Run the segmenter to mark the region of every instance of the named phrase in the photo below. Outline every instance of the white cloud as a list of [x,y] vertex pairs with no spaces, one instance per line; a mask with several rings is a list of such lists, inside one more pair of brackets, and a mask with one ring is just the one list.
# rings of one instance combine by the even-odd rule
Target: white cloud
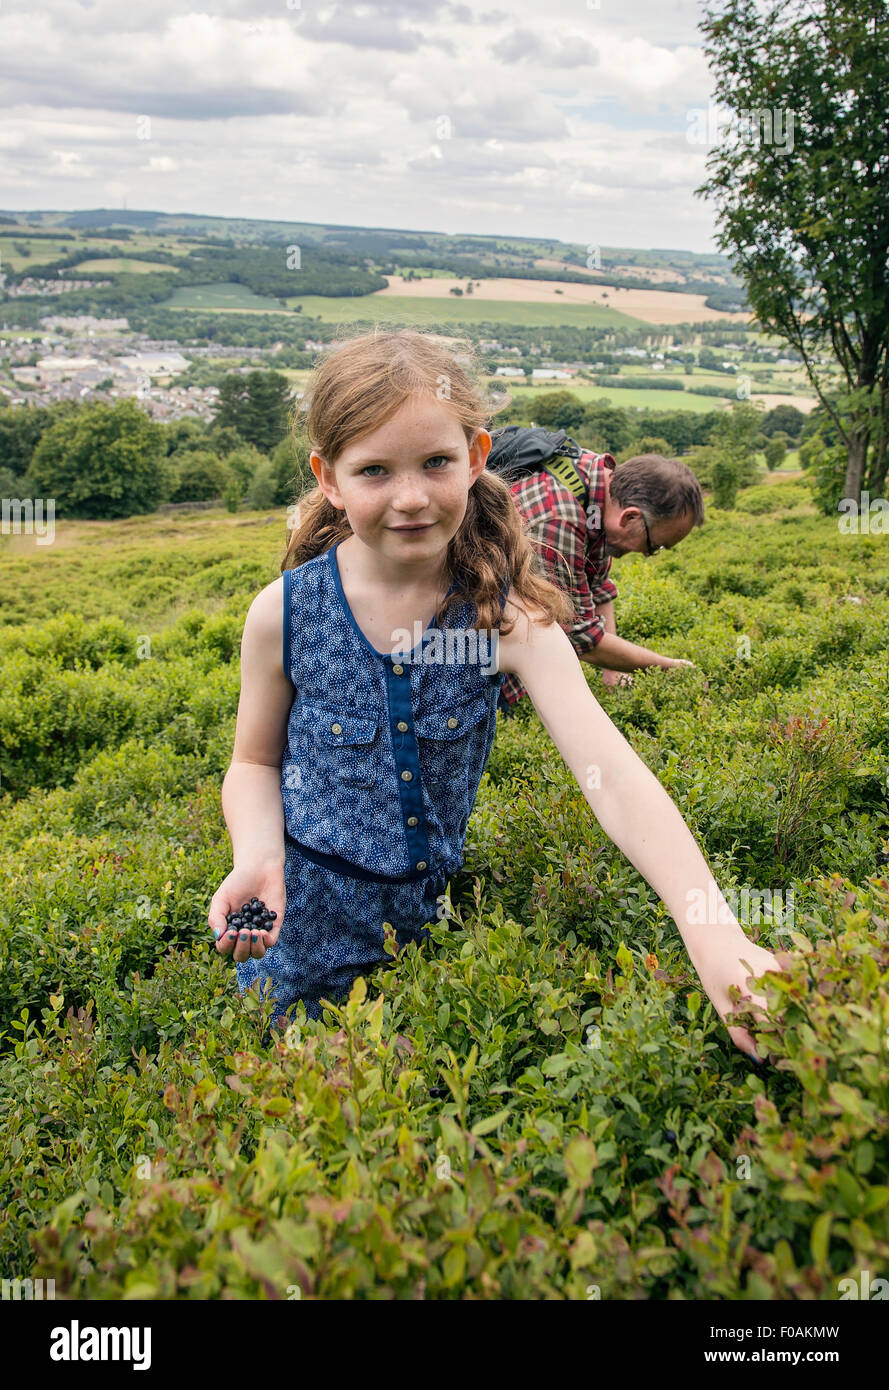
[[[597,10],[582,0],[515,0],[508,10],[435,0],[398,0],[349,4],[336,0],[214,0],[212,11],[180,0],[153,0],[152,6],[122,7],[117,0],[43,0],[35,12],[21,0],[4,0],[0,18],[0,150],[3,181],[17,207],[91,207],[126,198],[128,206],[187,211],[461,231],[507,232],[587,241],[592,220],[601,244],[709,246],[712,214],[691,192],[704,176],[703,154],[685,140],[686,110],[709,101],[710,84],[697,33],[698,0],[602,0]],[[139,138],[138,118],[149,118],[151,139]]]
[[151,156],[146,164],[140,166],[140,169],[152,173],[166,173],[176,171],[179,167],[178,161],[168,156]]

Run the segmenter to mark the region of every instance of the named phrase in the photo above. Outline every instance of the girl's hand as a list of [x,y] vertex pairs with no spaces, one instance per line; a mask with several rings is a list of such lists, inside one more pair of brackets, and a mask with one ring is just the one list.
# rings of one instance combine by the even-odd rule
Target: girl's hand
[[[768,971],[780,972],[782,968],[773,954],[744,937],[739,938],[734,934],[729,942],[715,940],[703,958],[692,959],[705,991],[723,1022],[728,1012],[739,1007],[729,999],[729,987],[737,984],[745,1001],[750,1000],[758,1017],[763,1017],[767,1001],[760,995],[752,994],[747,982],[753,976],[760,977]],[[732,1026],[727,1029],[733,1042],[743,1051],[757,1060],[761,1060],[756,1052],[754,1039],[747,1029],[739,1026]],[[752,973],[742,964],[742,959],[750,966]]]
[[[260,958],[277,939],[283,922],[286,903],[286,895],[283,864],[275,862],[253,866],[245,865],[235,867],[222,883],[212,899],[207,921],[217,936],[215,949],[221,954],[232,954],[234,961],[243,962],[250,958]],[[267,908],[278,915],[269,930],[231,930],[226,920],[226,914],[237,910],[254,896],[264,902]]]

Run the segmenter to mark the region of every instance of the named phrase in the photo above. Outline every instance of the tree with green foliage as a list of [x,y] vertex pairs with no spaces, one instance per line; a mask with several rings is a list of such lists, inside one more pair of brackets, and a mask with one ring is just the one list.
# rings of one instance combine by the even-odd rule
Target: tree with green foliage
[[792,439],[798,438],[806,420],[806,415],[796,407],[788,404],[781,404],[766,412],[761,423],[762,432],[767,436],[771,437],[780,431]]
[[168,497],[173,477],[165,453],[163,427],[153,421],[129,399],[112,405],[102,403],[90,404],[60,418],[40,437],[23,484],[34,497],[55,498],[56,515],[63,517],[94,518],[116,518],[151,512]]
[[[889,25],[885,0],[720,0],[707,6],[702,24],[706,52],[715,80],[715,99],[732,115],[728,132],[708,158],[709,178],[697,191],[716,200],[719,246],[730,253],[763,330],[780,335],[800,354],[810,381],[835,425],[846,451],[845,496],[857,498],[865,486],[874,496],[884,489],[889,445],[889,126],[882,116],[889,83]],[[831,385],[838,367],[846,390],[831,399]]]
[[774,436],[766,445],[763,451],[766,464],[769,471],[773,471],[780,466],[786,456],[787,450],[784,438]]
[[641,436],[634,440],[632,444],[618,454],[615,460],[619,463],[625,463],[628,459],[644,455],[655,454],[670,458],[672,452],[670,444],[663,438],[655,436]]
[[73,402],[64,402],[49,408],[38,406],[0,408],[0,456],[3,466],[19,477],[26,473],[35,449],[45,431],[59,419],[77,409]]
[[638,428],[628,411],[622,408],[612,406],[608,398],[587,405],[581,430],[582,437],[579,441],[600,452],[609,452],[615,455],[628,446],[637,432]]
[[231,373],[225,376],[220,387],[220,393],[213,426],[234,428],[243,439],[264,453],[271,453],[289,429],[292,388],[286,377],[275,371],[255,370],[245,374]]
[[277,480],[274,463],[271,458],[264,456],[258,465],[248,485],[247,494],[249,505],[255,509],[266,509],[275,505]]
[[246,442],[235,428],[214,423],[206,432],[206,446],[223,458],[227,458],[234,451],[243,448]]
[[692,450],[685,459],[703,486],[712,488],[714,505],[726,509],[732,508],[738,491],[756,478],[756,438],[759,432],[762,418],[762,407],[746,401],[737,401],[718,414],[706,445]]
[[251,481],[260,465],[267,461],[269,456],[248,444],[243,444],[238,448],[232,451],[225,458],[225,464],[234,475],[237,482],[241,489],[241,496],[246,496]]
[[167,455],[172,456],[191,448],[207,448],[207,428],[203,422],[194,418],[184,417],[167,423],[164,427],[165,444]]
[[583,424],[585,416],[585,405],[574,393],[566,389],[543,392],[534,398],[532,407],[533,417],[537,424],[551,430],[563,429],[568,431],[577,430]]
[[209,450],[189,449],[173,457],[171,461],[175,469],[175,479],[171,500],[177,503],[210,500],[223,497],[232,480],[232,472],[227,463]]

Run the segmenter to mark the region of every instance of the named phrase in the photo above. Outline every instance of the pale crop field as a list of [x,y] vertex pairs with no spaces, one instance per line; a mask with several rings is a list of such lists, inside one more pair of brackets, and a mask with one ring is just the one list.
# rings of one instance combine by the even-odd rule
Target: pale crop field
[[[462,297],[498,303],[553,304],[614,307],[623,313],[653,324],[672,324],[730,319],[735,322],[748,322],[748,313],[724,313],[706,307],[704,295],[677,293],[646,288],[622,289],[596,284],[528,280],[504,277],[475,281],[472,295]],[[450,288],[465,288],[468,279],[440,278],[418,281],[392,275],[385,290],[375,292],[374,298],[405,297],[416,299],[451,299]]]
[[178,273],[178,268],[164,263],[145,261],[119,257],[110,257],[86,260],[71,268],[70,274],[74,276],[78,272],[106,272],[112,274],[125,273],[129,274],[168,273]]
[[[412,324],[461,323],[519,324],[524,326],[544,328],[552,326],[639,328],[639,319],[602,304],[566,303],[559,297],[537,302],[513,300],[490,301],[474,295],[458,297],[448,295],[424,298],[414,294],[394,295],[380,291],[358,297],[305,296],[288,299],[287,304],[293,307],[301,305],[303,313],[326,321],[354,325],[371,322],[385,322],[396,326]],[[425,285],[448,282],[425,281]]]

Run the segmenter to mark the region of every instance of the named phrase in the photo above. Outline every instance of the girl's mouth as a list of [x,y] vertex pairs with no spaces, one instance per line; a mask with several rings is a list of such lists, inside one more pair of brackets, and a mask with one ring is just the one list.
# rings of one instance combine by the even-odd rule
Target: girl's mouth
[[416,534],[424,532],[432,527],[436,523],[424,523],[422,524],[417,524],[393,526],[388,529],[403,534]]

